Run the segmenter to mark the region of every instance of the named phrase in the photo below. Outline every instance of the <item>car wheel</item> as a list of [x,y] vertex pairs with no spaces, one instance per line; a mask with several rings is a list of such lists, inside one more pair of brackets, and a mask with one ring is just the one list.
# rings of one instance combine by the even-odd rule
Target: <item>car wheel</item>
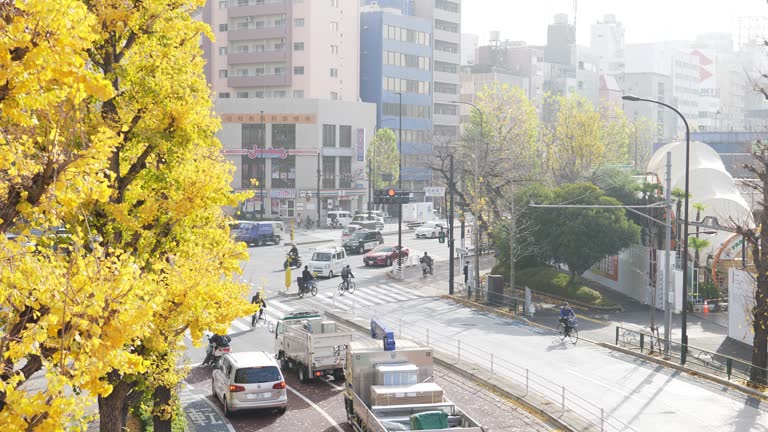
[[388,267],[392,265],[392,260],[391,258],[387,258],[386,262],[386,266]]
[[224,408],[223,412],[224,416],[228,418],[231,417],[232,413],[229,408],[228,403],[226,398],[224,398],[223,401],[223,408]]
[[333,270],[329,271],[329,275],[328,278],[331,279],[333,278],[333,271],[331,271]]
[[302,383],[306,383],[309,381],[308,376],[308,372],[306,366],[302,365],[299,365],[298,370],[298,377],[300,382]]
[[279,245],[281,240],[282,239],[278,236],[275,236],[273,241],[275,245]]
[[212,395],[216,400],[217,396],[215,389],[215,384],[212,378],[211,385],[211,389]]
[[276,410],[278,415],[282,415],[286,413],[287,407],[283,407]]
[[257,239],[256,242],[256,246],[259,247],[262,245],[262,241],[261,239]]

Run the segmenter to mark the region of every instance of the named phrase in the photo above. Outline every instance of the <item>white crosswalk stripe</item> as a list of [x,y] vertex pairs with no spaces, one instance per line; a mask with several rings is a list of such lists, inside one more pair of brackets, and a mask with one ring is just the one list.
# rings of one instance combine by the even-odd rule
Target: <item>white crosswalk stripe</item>
[[392,285],[379,285],[389,290],[396,295],[405,296],[410,299],[421,298],[425,296],[417,291],[416,291],[409,288],[396,286]]
[[367,289],[365,293],[367,295],[382,297],[388,302],[409,300],[414,297],[408,297],[399,293],[398,293],[390,288],[372,287]]
[[290,312],[294,310],[294,308],[283,303],[279,301],[273,300],[268,301],[268,305],[267,309],[269,309],[269,307],[273,306],[277,309],[285,313],[286,312]]

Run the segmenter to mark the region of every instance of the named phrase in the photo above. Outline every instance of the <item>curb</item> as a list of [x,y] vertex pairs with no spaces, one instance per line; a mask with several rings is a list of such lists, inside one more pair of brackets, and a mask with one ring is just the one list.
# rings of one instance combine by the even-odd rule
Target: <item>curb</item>
[[[462,369],[451,363],[438,357],[439,353],[433,350],[433,358],[436,363],[445,368],[457,374],[478,384],[485,386],[498,395],[515,401],[521,405],[533,411],[538,415],[546,419],[553,424],[565,431],[576,432],[576,430],[566,424],[558,418],[548,413],[538,406],[494,384],[487,380],[472,373]],[[345,318],[339,316],[332,312],[326,311],[325,315],[336,321],[349,326],[358,332],[368,334],[367,329],[356,323]]]
[[759,391],[743,385],[738,384],[723,378],[710,374],[689,368],[663,359],[637,352],[608,343],[600,342],[597,345],[629,355],[637,357],[656,364],[683,372],[695,377],[699,377],[730,388],[766,401],[768,401],[768,394]]
[[[605,342],[599,342],[579,336],[579,339],[598,346],[629,355],[689,374],[694,377],[699,377],[749,395],[768,401],[768,394],[714,375],[696,370],[652,356],[640,353]],[[508,318],[521,320],[533,326],[552,331],[553,329],[544,325],[531,321],[524,317],[483,305],[475,302],[449,295],[443,295],[442,298],[453,301],[460,304]]]

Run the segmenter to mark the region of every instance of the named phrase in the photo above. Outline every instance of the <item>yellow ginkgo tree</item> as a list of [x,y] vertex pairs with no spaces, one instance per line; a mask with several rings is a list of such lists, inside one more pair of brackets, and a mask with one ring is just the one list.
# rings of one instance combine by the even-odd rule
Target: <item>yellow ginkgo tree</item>
[[[26,0],[0,4],[0,135],[0,232],[0,299],[0,423],[12,430],[75,430],[84,426],[86,404],[97,398],[101,431],[121,431],[128,408],[141,393],[154,395],[157,427],[170,421],[172,392],[184,373],[177,369],[183,335],[187,331],[198,341],[204,330],[223,331],[232,319],[252,312],[244,297],[247,287],[232,280],[245,249],[231,240],[222,208],[244,198],[230,193],[231,168],[223,160],[215,134],[220,122],[213,116],[198,39],[210,29],[190,16],[205,1]],[[45,384],[31,392],[31,380],[39,378]]]

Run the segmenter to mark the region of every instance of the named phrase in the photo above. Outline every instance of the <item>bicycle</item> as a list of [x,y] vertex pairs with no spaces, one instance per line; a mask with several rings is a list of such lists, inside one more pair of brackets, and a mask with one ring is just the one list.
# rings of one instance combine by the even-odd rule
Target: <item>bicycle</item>
[[346,282],[342,281],[338,286],[338,290],[340,295],[344,295],[345,292],[349,292],[350,294],[354,293],[356,287],[355,286],[355,282],[350,279]]
[[267,324],[266,313],[262,313],[265,311],[261,310],[261,309],[256,311],[253,315],[251,319],[251,328],[256,328],[254,327],[259,326],[263,327]]
[[565,341],[566,337],[569,338],[570,342],[575,345],[578,340],[578,332],[575,321],[569,321],[569,330],[566,335],[564,323],[559,322],[557,328],[557,333],[561,341]]
[[[305,287],[300,287],[299,290],[298,294],[299,298],[303,298],[306,293],[310,293],[313,295],[311,296],[316,296],[318,292],[318,289],[314,279],[303,284],[304,286]],[[306,286],[309,285],[311,286]]]

